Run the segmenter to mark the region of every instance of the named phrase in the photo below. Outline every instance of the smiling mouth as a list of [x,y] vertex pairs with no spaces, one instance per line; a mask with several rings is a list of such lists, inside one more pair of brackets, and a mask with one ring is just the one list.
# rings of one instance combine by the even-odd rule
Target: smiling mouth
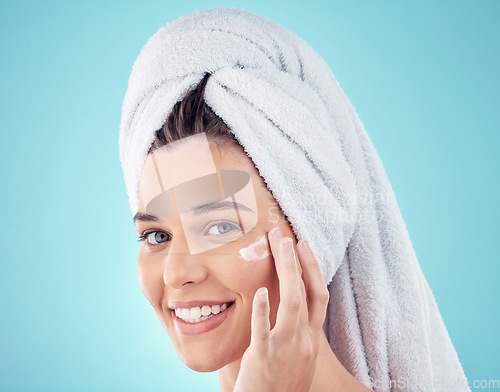
[[202,322],[207,320],[213,317],[226,311],[230,307],[234,304],[234,301],[228,302],[221,305],[211,305],[213,306],[205,305],[200,307],[184,308],[176,308],[174,312],[176,317],[184,322],[193,324]]

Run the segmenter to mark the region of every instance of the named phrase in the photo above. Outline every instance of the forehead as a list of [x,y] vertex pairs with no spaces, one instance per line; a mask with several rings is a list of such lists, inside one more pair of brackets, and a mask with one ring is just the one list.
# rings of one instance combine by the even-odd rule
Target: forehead
[[159,172],[160,175],[166,187],[174,186],[187,180],[215,172],[218,169],[230,169],[243,170],[253,175],[258,173],[251,159],[247,156],[242,147],[228,142],[218,143],[209,141],[205,133],[202,133],[190,136],[166,145],[160,148],[155,150],[147,156],[143,169],[141,178],[146,174]]
[[[213,203],[233,195],[245,188],[246,192],[239,192],[240,198],[254,198],[253,186],[260,188],[265,186],[263,181],[253,163],[241,146],[226,142],[221,144],[209,143],[205,133],[199,133],[174,142],[155,150],[147,156],[140,179],[139,192],[142,206],[147,207],[152,200],[156,198],[156,202],[161,204],[163,209],[170,205],[169,211],[163,211],[164,216],[173,216],[180,212],[185,212],[199,205]],[[157,197],[161,194],[165,195],[162,200]],[[166,192],[172,188],[175,192]],[[177,201],[172,200],[172,195]],[[250,186],[246,187],[249,182]]]

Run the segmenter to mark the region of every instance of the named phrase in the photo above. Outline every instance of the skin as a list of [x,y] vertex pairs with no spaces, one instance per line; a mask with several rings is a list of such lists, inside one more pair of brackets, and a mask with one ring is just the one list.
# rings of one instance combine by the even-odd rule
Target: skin
[[[339,390],[366,391],[370,390],[354,378],[340,363],[331,349],[322,328],[329,295],[312,251],[303,250],[296,241],[291,227],[254,165],[241,146],[226,143],[222,146],[211,143],[210,147],[217,170],[242,170],[250,174],[257,204],[258,220],[254,228],[243,236],[220,247],[191,255],[179,216],[159,218],[155,221],[136,221],[136,229],[139,235],[157,231],[141,242],[138,264],[138,275],[141,288],[168,334],[179,357],[191,369],[202,372],[218,371],[222,391],[272,390],[277,391],[335,391]],[[184,335],[175,328],[173,311],[167,306],[173,301],[187,301],[191,300],[234,301],[232,312],[223,323],[213,330],[195,335]],[[256,262],[246,262],[239,257],[239,250],[252,244],[265,234],[269,238],[270,255]],[[280,229],[283,238],[273,238],[269,232],[274,226]],[[261,286],[268,289],[263,301],[256,293]],[[141,196],[139,196],[139,213],[146,213]],[[158,245],[148,244],[162,233],[164,234]],[[291,251],[284,248],[287,237],[292,243]],[[185,156],[192,156],[192,152],[186,147]],[[166,172],[175,168],[163,167]],[[222,214],[217,221],[225,219]]]

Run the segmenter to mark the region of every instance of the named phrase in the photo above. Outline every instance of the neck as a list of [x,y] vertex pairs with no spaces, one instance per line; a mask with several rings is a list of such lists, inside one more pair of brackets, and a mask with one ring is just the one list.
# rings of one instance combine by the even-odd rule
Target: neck
[[[332,392],[350,390],[345,388],[361,385],[342,365],[333,352],[323,330],[320,335],[320,345],[313,380],[309,392],[322,392],[327,391]],[[219,377],[221,392],[232,392],[237,379],[241,363],[241,357],[240,359],[227,365],[219,370]]]
[[241,363],[241,358],[238,360],[228,364],[222,368],[218,371],[219,375],[219,379],[221,392],[233,392],[237,377],[238,376]]

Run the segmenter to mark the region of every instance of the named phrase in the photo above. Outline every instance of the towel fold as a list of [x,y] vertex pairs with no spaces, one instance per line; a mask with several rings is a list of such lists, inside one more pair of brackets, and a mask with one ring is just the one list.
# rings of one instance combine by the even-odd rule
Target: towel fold
[[322,273],[330,292],[330,301],[324,328],[333,351],[347,370],[367,386],[375,391],[470,391],[464,373],[433,296],[419,265],[389,181],[375,149],[354,109],[325,61],[295,34],[264,17],[235,8],[217,8],[189,14],[167,24],[151,37],[142,50],[133,67],[124,101],[119,136],[119,152],[132,214],[137,213],[139,178],[155,131],[161,128],[173,107],[207,72],[211,74],[205,89],[205,101],[228,126],[253,162],[291,224],[296,238],[308,240],[320,264]]

